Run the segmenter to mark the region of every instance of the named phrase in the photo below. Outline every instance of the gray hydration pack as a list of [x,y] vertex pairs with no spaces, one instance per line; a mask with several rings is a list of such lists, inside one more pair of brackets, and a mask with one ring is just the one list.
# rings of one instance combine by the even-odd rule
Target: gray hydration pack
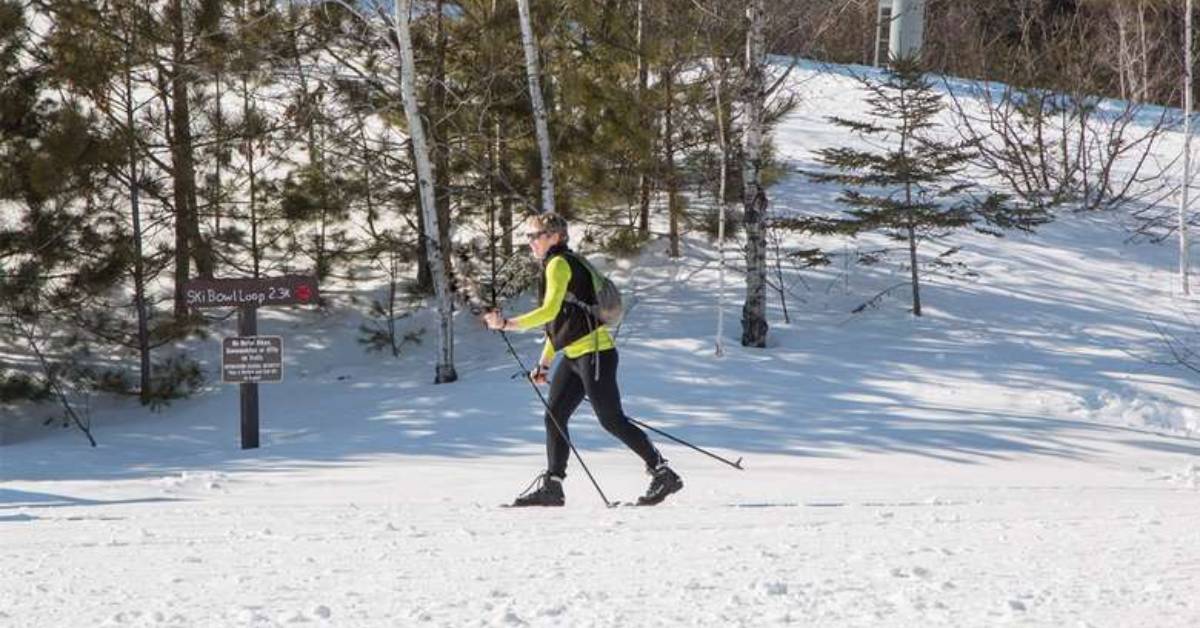
[[618,325],[623,317],[624,311],[621,293],[613,281],[597,270],[582,256],[572,252],[568,252],[588,270],[591,276],[596,300],[596,305],[585,304],[568,291],[565,300],[582,308],[594,317],[601,324],[613,326]]

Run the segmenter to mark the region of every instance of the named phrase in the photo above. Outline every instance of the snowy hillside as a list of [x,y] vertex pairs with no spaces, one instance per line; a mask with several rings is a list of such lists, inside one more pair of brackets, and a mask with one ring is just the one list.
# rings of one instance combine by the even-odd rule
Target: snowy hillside
[[[433,386],[433,338],[396,359],[364,354],[355,339],[361,317],[350,310],[260,312],[259,332],[285,337],[285,382],[262,387],[263,448],[238,450],[237,390],[217,385],[160,413],[107,400],[91,409],[99,448],[91,449],[77,432],[42,428],[38,408],[0,447],[0,626],[760,626],[788,624],[832,626],[1200,626],[1200,396],[1195,375],[1168,365],[1157,327],[1188,338],[1194,303],[1172,293],[1175,251],[1162,245],[1129,244],[1119,214],[1065,217],[1034,234],[994,238],[969,233],[951,238],[975,278],[932,278],[924,287],[925,318],[913,319],[903,290],[854,315],[849,311],[905,277],[893,262],[866,268],[840,263],[788,276],[790,325],[773,296],[769,350],[738,347],[741,288],[735,274],[726,301],[727,357],[712,356],[717,280],[716,249],[704,239],[687,240],[683,259],[669,262],[658,243],[639,259],[609,265],[634,304],[620,332],[621,382],[627,413],[745,463],[741,472],[659,438],[655,440],[685,480],[685,489],[657,509],[606,508],[575,461],[566,482],[567,507],[535,511],[502,509],[544,466],[540,405],[498,337],[464,313],[456,323],[458,383]],[[846,139],[823,116],[859,109],[852,80],[806,67],[796,79],[810,95],[777,129],[776,147],[793,169],[811,167],[811,150]],[[627,500],[644,491],[647,480],[637,459],[601,429],[585,405],[570,423],[576,443],[609,498]],[[780,210],[828,207],[838,193],[794,174],[771,190]],[[194,346],[210,368],[218,359],[216,339]],[[514,337],[529,362],[540,346],[533,334]],[[434,325],[426,313],[404,321],[411,330]],[[872,240],[821,242],[848,252]]]

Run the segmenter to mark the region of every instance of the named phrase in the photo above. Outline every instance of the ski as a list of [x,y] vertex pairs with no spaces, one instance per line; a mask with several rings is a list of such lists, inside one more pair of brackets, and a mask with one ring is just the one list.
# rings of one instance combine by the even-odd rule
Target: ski
[[[663,502],[650,503],[635,501],[614,501],[609,504],[609,508],[651,507],[659,505]],[[497,506],[503,509],[527,509],[536,510],[558,508],[562,506],[520,506],[510,503],[502,503]]]

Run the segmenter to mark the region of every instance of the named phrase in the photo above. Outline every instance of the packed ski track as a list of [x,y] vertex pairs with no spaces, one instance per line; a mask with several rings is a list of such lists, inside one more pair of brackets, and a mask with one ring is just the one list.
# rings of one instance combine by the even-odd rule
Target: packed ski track
[[[0,437],[0,626],[771,626],[1200,626],[1200,402],[1194,374],[1168,364],[1159,329],[1190,339],[1193,303],[1173,293],[1174,252],[1167,246],[1129,243],[1119,215],[1066,216],[1036,233],[999,239],[965,233],[948,239],[977,277],[930,277],[923,293],[927,316],[914,320],[902,290],[853,315],[849,312],[905,276],[895,263],[859,268],[842,262],[789,275],[788,324],[774,294],[768,350],[739,347],[740,276],[732,272],[725,302],[727,356],[713,357],[718,275],[715,246],[701,237],[687,239],[681,260],[666,259],[660,242],[636,260],[602,260],[633,305],[619,333],[622,393],[629,414],[745,465],[741,472],[659,437],[653,438],[685,481],[684,490],[653,508],[608,508],[574,460],[569,470],[564,508],[502,509],[544,466],[541,407],[500,340],[463,311],[456,322],[458,383],[433,386],[433,337],[395,358],[364,353],[355,338],[363,318],[343,299],[327,311],[276,310],[260,312],[260,332],[285,338],[285,382],[262,387],[263,448],[238,450],[237,388],[215,385],[158,413],[112,398],[93,400],[91,415],[99,447],[91,449],[77,432],[41,426],[51,408],[31,408]],[[811,168],[812,149],[846,139],[823,116],[860,112],[859,95],[846,74],[803,65],[793,79],[807,95],[774,134],[779,156],[795,171]],[[600,429],[586,404],[571,421],[572,436],[609,501],[634,501],[649,482],[638,459]],[[838,190],[811,185],[796,171],[771,189],[777,211],[828,209]],[[219,357],[215,337],[191,346],[213,373]],[[835,251],[872,247],[874,240],[820,242]],[[532,360],[540,345],[532,333],[513,338]],[[425,310],[403,321],[407,330],[434,326]],[[509,310],[530,306],[529,294]]]

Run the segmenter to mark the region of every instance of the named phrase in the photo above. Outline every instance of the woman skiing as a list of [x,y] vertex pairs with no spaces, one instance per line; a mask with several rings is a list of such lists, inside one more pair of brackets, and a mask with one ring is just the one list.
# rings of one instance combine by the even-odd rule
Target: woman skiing
[[535,384],[547,384],[547,372],[556,353],[560,351],[565,355],[549,379],[550,391],[545,420],[548,467],[535,481],[533,486],[514,501],[513,506],[563,506],[565,501],[562,486],[570,450],[567,438],[567,421],[586,395],[602,426],[621,441],[642,459],[652,479],[646,494],[637,500],[640,505],[655,505],[683,487],[683,481],[669,467],[645,434],[623,412],[617,382],[618,353],[608,328],[600,322],[588,307],[597,303],[591,272],[579,256],[568,248],[568,228],[566,220],[558,214],[548,213],[533,217],[533,229],[526,234],[532,254],[541,261],[540,306],[529,312],[508,320],[496,311],[488,312],[483,319],[491,330],[524,331],[543,326],[546,339],[537,367],[528,375]]

